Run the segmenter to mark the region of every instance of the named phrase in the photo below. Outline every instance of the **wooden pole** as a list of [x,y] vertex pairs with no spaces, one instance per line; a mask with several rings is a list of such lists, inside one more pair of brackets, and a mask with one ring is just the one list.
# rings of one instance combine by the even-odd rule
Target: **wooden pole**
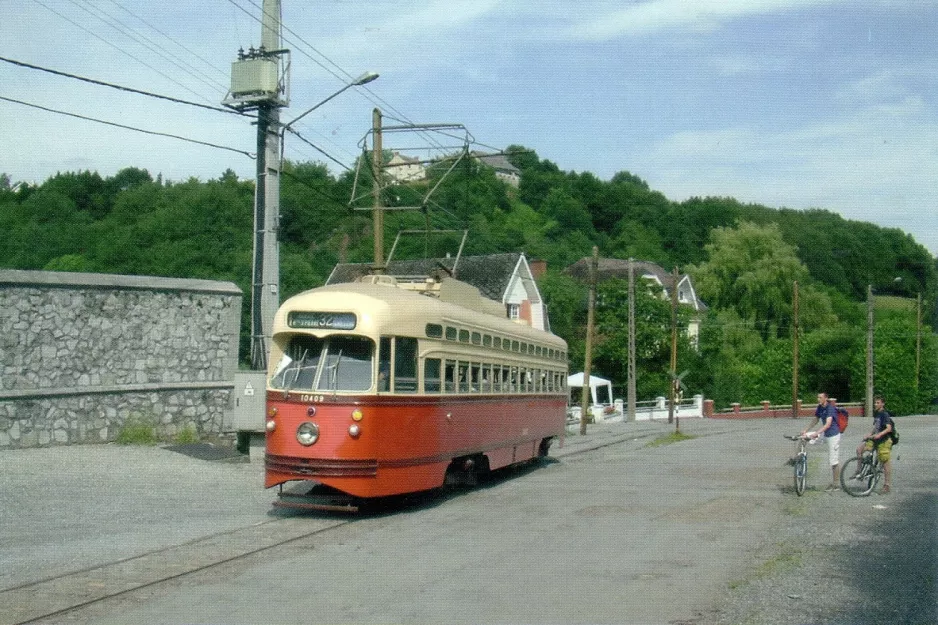
[[635,307],[634,260],[629,258],[628,291],[628,352],[627,375],[627,422],[634,422],[636,415],[636,344]]
[[798,281],[793,282],[793,292],[792,337],[793,341],[792,364],[792,418],[798,418],[799,378],[799,292]]
[[382,117],[380,109],[376,108],[373,111],[373,154],[372,159],[373,185],[373,219],[374,241],[374,260],[373,273],[378,274],[384,274],[385,268],[383,245],[383,237],[384,231],[383,220],[384,216],[381,198],[381,180],[383,164],[382,127]]
[[673,270],[673,281],[671,297],[671,347],[670,370],[669,410],[668,423],[674,423],[675,415],[676,387],[679,383],[676,372],[677,364],[677,316],[678,294],[678,281],[679,277],[677,265]]
[[868,284],[867,297],[867,321],[868,327],[867,334],[866,357],[866,389],[865,416],[870,417],[873,415],[873,396],[874,374],[874,310],[872,286]]
[[917,296],[917,319],[916,342],[915,369],[915,381],[916,403],[917,405],[920,380],[921,346],[922,338],[922,301],[921,292],[919,292]]
[[587,333],[585,349],[584,376],[581,399],[580,435],[585,435],[587,430],[587,415],[590,408],[590,386],[594,316],[597,274],[598,270],[598,247],[594,246],[590,267]]

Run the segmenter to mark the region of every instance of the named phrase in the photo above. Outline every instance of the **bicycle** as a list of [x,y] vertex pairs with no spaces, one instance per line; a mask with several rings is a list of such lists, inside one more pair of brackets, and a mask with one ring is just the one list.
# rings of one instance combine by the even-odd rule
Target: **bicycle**
[[798,496],[802,496],[805,490],[806,485],[807,463],[807,454],[806,445],[808,444],[809,438],[805,436],[798,435],[794,436],[790,435],[783,435],[786,439],[794,441],[799,441],[798,451],[795,457],[790,461],[793,465],[795,491]]
[[874,450],[864,450],[860,459],[854,456],[846,461],[841,470],[840,480],[843,490],[852,496],[857,497],[867,496],[874,490],[884,473],[884,469],[879,457],[878,451],[874,445]]

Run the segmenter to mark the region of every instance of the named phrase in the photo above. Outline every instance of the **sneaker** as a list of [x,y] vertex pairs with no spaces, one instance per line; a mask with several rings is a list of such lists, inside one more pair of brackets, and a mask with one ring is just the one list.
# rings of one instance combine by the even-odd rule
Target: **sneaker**
[[834,484],[830,484],[825,490],[825,492],[835,492],[840,490],[840,487]]

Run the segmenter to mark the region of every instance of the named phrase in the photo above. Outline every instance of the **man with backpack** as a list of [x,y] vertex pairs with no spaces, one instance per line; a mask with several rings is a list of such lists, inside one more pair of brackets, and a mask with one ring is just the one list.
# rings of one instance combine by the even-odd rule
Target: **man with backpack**
[[859,460],[864,451],[872,452],[875,448],[884,471],[884,483],[880,493],[885,494],[890,493],[891,473],[891,449],[894,443],[895,425],[890,412],[885,409],[884,400],[882,396],[877,395],[874,399],[873,429],[870,434],[865,437],[857,449],[857,456]]
[[[810,438],[820,438],[822,432],[829,449],[829,459],[833,475],[833,481],[826,491],[831,492],[839,490],[839,476],[840,472],[839,459],[839,453],[841,434],[838,424],[837,414],[835,406],[829,399],[825,392],[820,392],[818,396],[818,405],[815,412],[815,419],[801,434]],[[809,434],[808,431],[818,423],[822,426],[815,432]]]

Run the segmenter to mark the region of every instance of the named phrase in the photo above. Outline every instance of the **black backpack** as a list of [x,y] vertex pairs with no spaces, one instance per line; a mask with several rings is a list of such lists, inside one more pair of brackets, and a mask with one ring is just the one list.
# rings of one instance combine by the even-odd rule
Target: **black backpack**
[[897,431],[895,423],[892,417],[888,417],[888,422],[891,426],[890,438],[891,438],[893,446],[897,445],[899,442],[899,435]]

